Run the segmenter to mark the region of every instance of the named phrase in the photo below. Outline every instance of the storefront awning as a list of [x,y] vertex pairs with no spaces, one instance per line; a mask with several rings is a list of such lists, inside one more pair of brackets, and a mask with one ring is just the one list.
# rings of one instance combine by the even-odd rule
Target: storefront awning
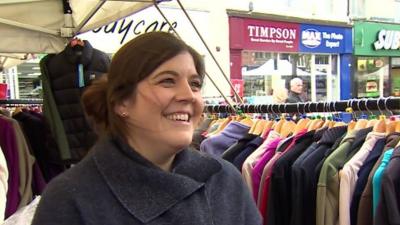
[[[270,75],[293,75],[292,72],[292,64],[287,60],[279,60],[277,63],[277,68],[275,68],[274,61],[274,59],[271,59],[266,62],[260,66],[258,68],[246,71],[242,71],[242,75],[245,76],[258,76],[263,75],[261,76]],[[296,70],[296,75],[301,76],[308,76],[312,74],[298,68]]]

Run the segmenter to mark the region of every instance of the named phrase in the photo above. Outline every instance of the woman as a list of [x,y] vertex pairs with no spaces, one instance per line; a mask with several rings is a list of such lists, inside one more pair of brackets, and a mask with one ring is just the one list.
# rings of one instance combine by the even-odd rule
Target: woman
[[285,103],[288,97],[288,91],[287,89],[283,87],[284,88],[279,88],[273,89],[273,103]]
[[103,132],[103,137],[93,148],[90,154],[83,161],[56,178],[50,183],[42,196],[33,221],[33,225],[68,224],[96,224],[119,225],[123,224],[186,225],[223,225],[242,224],[257,225],[262,223],[258,211],[241,179],[240,175],[234,167],[220,159],[216,159],[187,149],[191,142],[194,129],[203,111],[203,101],[200,93],[204,75],[204,65],[201,56],[193,49],[170,33],[152,32],[140,36],[130,41],[117,52],[113,58],[108,75],[108,79],[100,79],[87,89],[82,98],[88,116],[96,125],[96,130]]

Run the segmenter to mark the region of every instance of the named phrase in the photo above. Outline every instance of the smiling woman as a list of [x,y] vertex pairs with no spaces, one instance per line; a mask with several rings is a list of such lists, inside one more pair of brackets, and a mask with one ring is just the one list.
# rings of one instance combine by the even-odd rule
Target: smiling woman
[[82,100],[87,115],[95,125],[97,131],[102,137],[84,160],[63,174],[52,180],[43,194],[33,221],[33,225],[105,224],[204,225],[230,225],[234,224],[249,225],[261,225],[260,215],[238,171],[229,163],[197,151],[187,149],[191,142],[194,130],[200,119],[203,109],[203,101],[200,93],[204,75],[204,65],[201,56],[193,49],[170,33],[152,32],[140,36],[130,41],[115,54],[108,75],[94,82],[84,93]]

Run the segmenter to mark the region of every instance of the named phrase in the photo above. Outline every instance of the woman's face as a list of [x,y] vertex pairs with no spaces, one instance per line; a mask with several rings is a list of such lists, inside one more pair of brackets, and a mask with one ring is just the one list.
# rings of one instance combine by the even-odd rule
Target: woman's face
[[192,56],[187,52],[183,52],[160,65],[156,70],[145,79],[138,83],[137,88],[130,99],[123,102],[116,111],[120,114],[124,112],[128,114],[125,120],[127,123],[129,131],[128,138],[138,146],[145,148],[166,148],[172,151],[177,151],[187,146],[191,143],[194,130],[201,116],[203,109],[203,101],[201,94],[202,78],[197,73]]

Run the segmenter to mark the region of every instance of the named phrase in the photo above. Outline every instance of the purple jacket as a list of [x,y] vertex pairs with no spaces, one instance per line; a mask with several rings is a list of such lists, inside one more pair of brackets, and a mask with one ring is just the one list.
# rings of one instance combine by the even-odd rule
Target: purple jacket
[[14,129],[11,123],[4,119],[0,117],[0,145],[7,162],[7,165],[9,173],[8,186],[6,207],[5,218],[7,218],[16,212],[20,201],[19,188],[19,159],[16,140],[15,133]]
[[250,127],[247,126],[238,122],[230,122],[222,132],[214,136],[208,138],[201,143],[200,147],[200,151],[208,153],[214,155],[219,156],[233,144],[238,140],[242,138],[245,134],[247,134],[250,128]]

